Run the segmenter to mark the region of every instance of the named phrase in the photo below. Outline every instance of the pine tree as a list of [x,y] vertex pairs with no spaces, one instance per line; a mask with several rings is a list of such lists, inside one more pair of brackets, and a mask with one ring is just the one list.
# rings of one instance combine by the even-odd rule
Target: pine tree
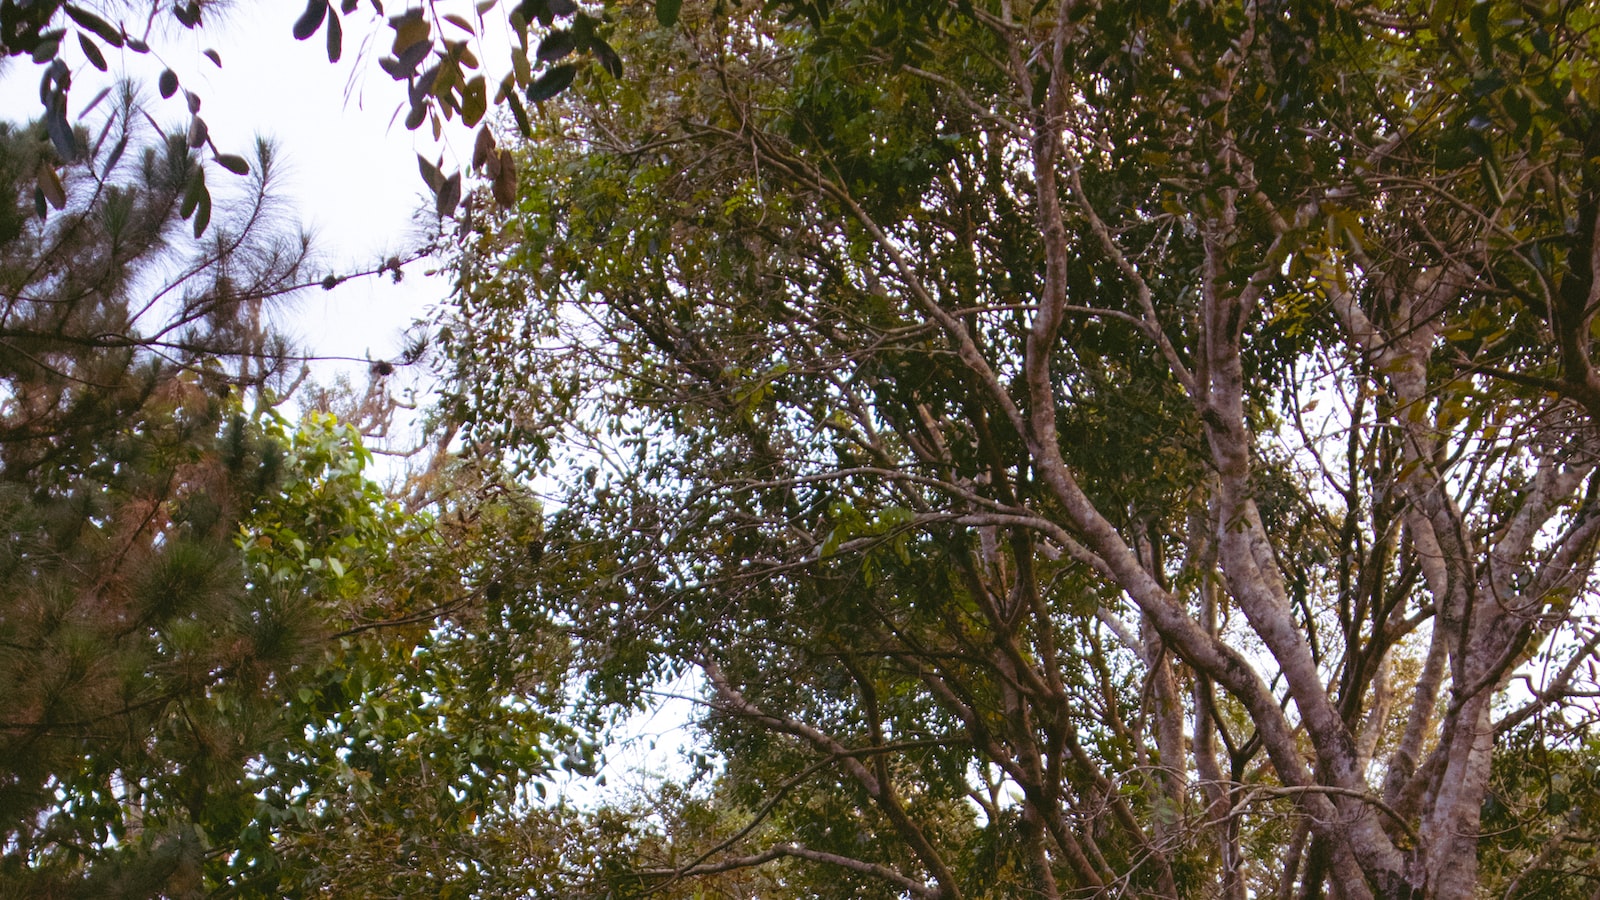
[[77,164],[59,160],[43,125],[0,128],[0,436],[0,721],[0,821],[5,822],[0,883],[27,896],[79,895],[87,884],[117,895],[183,895],[198,890],[205,837],[200,827],[216,791],[233,786],[266,727],[277,679],[303,659],[318,623],[290,608],[276,608],[249,592],[237,539],[241,517],[276,488],[282,461],[278,444],[250,424],[246,401],[263,402],[283,368],[284,348],[263,325],[266,308],[301,281],[309,243],[273,215],[270,151],[260,148],[245,196],[222,205],[204,241],[186,241],[183,214],[191,214],[201,165],[183,137],[149,138],[131,90],[123,89],[96,131],[78,135],[94,152]]

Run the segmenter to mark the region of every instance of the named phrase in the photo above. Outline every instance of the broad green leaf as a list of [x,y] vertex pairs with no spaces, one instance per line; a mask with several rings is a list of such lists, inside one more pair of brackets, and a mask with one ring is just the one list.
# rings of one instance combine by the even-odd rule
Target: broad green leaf
[[247,175],[250,171],[250,167],[247,161],[241,156],[229,154],[220,154],[214,157],[215,161],[229,171],[239,175]]
[[307,40],[321,27],[325,18],[329,12],[329,5],[328,0],[309,0],[302,14],[293,25],[292,34],[296,40]]
[[567,88],[572,82],[576,74],[576,67],[570,64],[563,64],[550,69],[540,75],[527,90],[528,99],[536,103],[553,98]]
[[69,17],[78,25],[93,33],[108,44],[114,47],[122,47],[124,43],[124,38],[120,29],[111,25],[97,15],[74,4],[66,4],[63,8]]
[[343,30],[339,15],[330,9],[327,15],[326,51],[329,62],[334,63],[338,62],[342,55]]

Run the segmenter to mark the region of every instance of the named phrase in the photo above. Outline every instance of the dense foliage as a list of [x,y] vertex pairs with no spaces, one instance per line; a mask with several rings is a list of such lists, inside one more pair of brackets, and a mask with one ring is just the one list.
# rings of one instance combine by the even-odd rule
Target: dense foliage
[[[559,704],[542,674],[561,670],[538,622],[507,609],[484,559],[537,523],[509,492],[490,504],[465,468],[444,473],[461,498],[408,513],[364,474],[371,458],[350,426],[314,413],[291,425],[275,411],[289,354],[268,326],[273,307],[302,282],[309,245],[274,215],[271,151],[261,149],[246,193],[219,196],[217,215],[204,240],[187,241],[181,214],[197,162],[182,138],[148,135],[129,91],[105,111],[95,156],[73,164],[59,158],[44,126],[0,127],[0,540],[0,894],[7,896],[279,896],[345,885],[438,895],[482,882],[477,818],[505,808],[553,765],[558,735],[582,758],[584,746],[542,712]],[[37,175],[55,166],[65,175],[49,210],[33,203]]]
[[677,28],[624,19],[626,79],[581,80],[536,122],[515,210],[478,217],[462,235],[456,309],[442,333],[456,368],[451,405],[473,447],[567,485],[549,523],[536,600],[572,630],[590,703],[628,709],[687,672],[714,764],[698,781],[664,786],[652,817],[593,816],[612,849],[566,856],[567,876],[596,896],[722,890],[733,896],[1428,896],[1593,888],[1592,828],[1567,786],[1594,759],[1596,476],[1594,335],[1598,194],[1595,16],[1585,4],[855,3],[685,8]]
[[[1595,585],[1600,505],[1600,92],[1596,13],[1582,2],[1039,2],[524,3],[372,10],[379,67],[408,88],[406,126],[474,126],[477,187],[423,159],[437,214],[454,212],[456,291],[437,323],[446,381],[439,452],[403,503],[374,485],[355,430],[324,411],[281,417],[290,354],[268,327],[274,302],[302,283],[308,244],[272,218],[270,151],[248,160],[214,146],[186,71],[161,74],[157,91],[188,107],[185,135],[143,134],[132,90],[108,91],[84,131],[67,114],[72,58],[101,69],[106,46],[145,53],[159,17],[199,30],[214,4],[0,2],[3,53],[40,61],[44,120],[0,132],[0,639],[0,891],[27,896],[1052,897],[1589,897],[1600,880]],[[550,794],[553,773],[600,787],[599,729],[691,704],[688,761],[579,804]],[[292,31],[338,56],[357,4],[310,0]],[[478,66],[476,37],[499,15],[510,25],[511,60],[498,89]],[[205,179],[218,168],[242,175],[236,197]]]

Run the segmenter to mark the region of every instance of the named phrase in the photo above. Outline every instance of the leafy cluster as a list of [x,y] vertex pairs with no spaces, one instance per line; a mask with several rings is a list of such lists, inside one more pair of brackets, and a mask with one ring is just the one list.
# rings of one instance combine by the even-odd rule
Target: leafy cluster
[[[699,734],[722,763],[660,795],[687,798],[665,820],[630,829],[611,859],[589,857],[589,890],[672,891],[701,877],[734,894],[1274,896],[1462,896],[1510,889],[1538,834],[1563,832],[1506,761],[1565,750],[1522,729],[1540,717],[1591,718],[1596,512],[1593,232],[1592,13],[1575,5],[1249,4],[916,4],[866,0],[745,10],[687,6],[672,31],[621,18],[627,80],[578,83],[521,149],[517,208],[468,222],[455,263],[459,290],[441,331],[455,371],[447,406],[472,446],[563,488],[536,571],[543,605],[570,625],[592,705],[611,710],[647,707],[662,683],[695,683]],[[1581,854],[1552,850],[1539,872],[1586,872]],[[1498,843],[1491,828],[1513,808],[1522,819]]]
[[[461,861],[481,858],[479,817],[511,808],[556,762],[552,743],[579,745],[575,732],[550,721],[561,657],[548,629],[500,586],[489,558],[535,519],[462,473],[447,477],[461,495],[449,508],[407,512],[368,478],[372,459],[352,427],[316,413],[290,424],[275,412],[290,352],[268,325],[282,299],[303,283],[309,244],[275,217],[270,149],[258,153],[249,192],[227,198],[203,240],[187,241],[182,223],[197,161],[183,137],[147,137],[129,91],[112,104],[89,159],[63,160],[44,125],[0,126],[0,465],[0,722],[0,893],[22,896],[126,896],[279,895],[343,884],[430,893],[481,878]],[[54,166],[64,173],[58,212],[43,218],[34,206],[37,174]]]

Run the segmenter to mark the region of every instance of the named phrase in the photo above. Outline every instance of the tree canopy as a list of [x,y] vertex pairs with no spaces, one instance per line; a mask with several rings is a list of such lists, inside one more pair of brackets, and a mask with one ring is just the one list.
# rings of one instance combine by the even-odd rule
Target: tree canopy
[[[311,412],[291,424],[276,409],[304,374],[273,327],[274,308],[305,283],[309,243],[275,203],[271,148],[259,148],[244,192],[218,192],[216,217],[201,239],[182,224],[199,161],[183,136],[151,134],[129,88],[103,107],[92,155],[70,163],[59,156],[46,123],[0,127],[0,689],[0,895],[37,897],[273,896],[319,890],[345,879],[442,896],[492,863],[471,829],[555,767],[561,744],[577,759],[590,750],[544,712],[556,706],[542,674],[561,670],[545,629],[486,597],[492,547],[537,524],[528,512],[506,523],[520,495],[502,490],[496,503],[455,500],[408,512],[364,473],[371,458],[351,425]],[[487,480],[457,466],[444,474],[462,498],[480,497]],[[36,184],[47,170],[63,179],[49,217],[35,207]],[[438,521],[453,506],[472,514]]]
[[592,703],[643,704],[667,676],[692,672],[714,773],[583,870],[593,891],[648,894],[713,877],[732,895],[1465,897],[1522,890],[1592,891],[1594,818],[1572,806],[1572,769],[1594,761],[1595,368],[1596,58],[1591,10],[1582,4],[1240,3],[910,3],[858,0],[808,10],[685,7],[677,28],[657,28],[641,14],[618,24],[625,79],[581,81],[536,120],[514,209],[472,221],[457,256],[460,290],[443,335],[455,368],[450,405],[472,446],[566,483],[537,568],[544,606],[569,623]]
[[[406,127],[475,127],[474,177],[421,160],[438,215],[458,211],[445,261],[455,290],[432,324],[444,382],[426,494],[390,495],[366,476],[369,453],[320,398],[295,422],[275,411],[295,379],[266,312],[300,284],[308,245],[269,217],[271,156],[222,153],[175,70],[156,85],[191,113],[183,135],[141,133],[134,91],[109,92],[93,131],[68,127],[69,61],[156,38],[135,13],[200,28],[208,3],[0,3],[5,52],[43,65],[43,121],[0,131],[0,693],[15,699],[0,728],[0,890],[38,896],[383,895],[586,897],[1586,898],[1600,881],[1596,559],[1599,538],[1600,58],[1591,6],[1568,1],[1234,0],[697,2],[371,7],[378,67],[407,86]],[[686,765],[582,802],[549,791],[557,774],[599,787],[607,733],[669,698],[694,708]],[[358,4],[310,0],[291,32],[339,56]],[[510,58],[498,88],[474,41],[497,16],[510,24]],[[237,196],[206,186],[207,167],[244,173]]]

